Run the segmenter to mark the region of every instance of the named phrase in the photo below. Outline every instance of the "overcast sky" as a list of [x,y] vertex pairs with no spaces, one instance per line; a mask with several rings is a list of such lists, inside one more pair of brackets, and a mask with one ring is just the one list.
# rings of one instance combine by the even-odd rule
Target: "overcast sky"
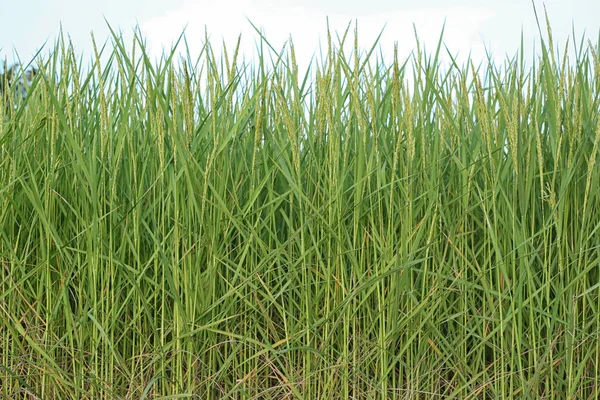
[[[300,63],[304,65],[325,41],[327,16],[332,30],[342,32],[351,21],[358,21],[359,41],[362,47],[369,47],[380,31],[385,27],[380,43],[384,54],[392,55],[394,42],[398,43],[400,55],[405,58],[415,46],[413,23],[421,40],[429,50],[433,50],[445,21],[444,42],[452,52],[462,60],[470,53],[476,60],[484,57],[486,48],[492,52],[496,60],[501,60],[507,55],[514,55],[519,48],[521,32],[523,32],[526,49],[530,54],[538,36],[531,0],[424,0],[418,1],[394,0],[178,0],[106,0],[102,1],[72,0],[44,0],[3,1],[0,17],[0,57],[11,63],[15,61],[15,53],[24,61],[28,61],[46,41],[52,47],[61,26],[64,32],[69,34],[78,52],[91,57],[91,31],[101,43],[110,36],[106,22],[130,38],[134,27],[138,25],[145,37],[150,51],[155,57],[186,29],[186,36],[192,52],[197,52],[201,48],[206,27],[213,46],[220,46],[223,40],[232,48],[238,35],[242,33],[242,47],[247,55],[254,48],[257,36],[248,19],[263,29],[268,38],[278,50],[291,35]],[[546,4],[555,40],[562,44],[575,28],[576,39],[580,40],[584,32],[593,42],[597,42],[600,26],[600,0],[546,0]],[[536,0],[538,12],[543,20],[543,3]]]

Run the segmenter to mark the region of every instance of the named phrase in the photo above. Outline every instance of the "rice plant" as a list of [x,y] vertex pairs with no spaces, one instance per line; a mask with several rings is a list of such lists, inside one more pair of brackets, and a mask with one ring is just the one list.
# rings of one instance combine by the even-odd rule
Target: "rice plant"
[[18,64],[14,64],[7,68],[6,59],[3,63],[3,68],[0,74],[0,98],[1,96],[6,107],[16,108],[20,102],[26,99],[29,86],[31,85],[33,79],[37,73],[37,67],[24,68]]
[[[11,108],[0,124],[0,397],[8,399],[489,399],[599,399],[600,323],[600,175],[598,167],[600,63],[598,43],[578,43],[574,60],[559,56],[550,33],[535,64],[526,68],[522,51],[501,65],[453,64],[442,69],[441,57],[449,56],[441,43],[431,54],[417,48],[411,58],[386,64],[376,56],[376,45],[361,53],[356,32],[345,31],[335,40],[328,35],[326,55],[307,72],[299,71],[292,45],[277,52],[267,47],[257,60],[242,61],[238,46],[218,59],[208,41],[197,59],[174,50],[158,61],[151,60],[139,34],[130,45],[115,33],[110,46],[96,46],[89,69],[63,35],[49,57],[38,61],[39,70],[23,103]],[[343,46],[353,41],[353,50],[347,54]]]

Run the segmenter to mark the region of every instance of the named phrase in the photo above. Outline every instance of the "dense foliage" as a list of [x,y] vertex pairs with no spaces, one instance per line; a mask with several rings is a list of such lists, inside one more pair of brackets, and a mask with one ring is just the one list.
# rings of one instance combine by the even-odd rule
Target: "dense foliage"
[[292,46],[276,56],[264,54],[254,65],[238,61],[237,49],[217,61],[208,43],[197,61],[171,57],[152,63],[138,36],[130,52],[116,35],[113,47],[96,52],[93,68],[85,72],[71,47],[60,42],[51,58],[41,63],[24,104],[9,108],[0,128],[0,398],[175,398],[169,394],[205,398],[319,399],[510,398],[595,398],[599,395],[600,327],[599,101],[600,67],[597,44],[576,47],[576,60],[558,57],[550,36],[533,66],[525,67],[522,53],[502,66],[451,63],[441,68],[441,46],[430,56],[417,48],[411,60],[386,65],[371,53],[359,55],[357,43],[349,57],[341,50],[350,34],[337,43],[329,39],[327,55],[305,77],[299,74]]

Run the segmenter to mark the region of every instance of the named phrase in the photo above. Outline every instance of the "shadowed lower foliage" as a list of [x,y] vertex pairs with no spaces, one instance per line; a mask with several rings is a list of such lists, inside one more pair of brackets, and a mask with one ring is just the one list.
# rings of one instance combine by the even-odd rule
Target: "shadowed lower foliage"
[[97,52],[91,70],[82,69],[72,49],[61,44],[44,64],[28,99],[0,124],[0,397],[8,399],[148,399],[171,398],[230,399],[589,399],[598,398],[600,346],[600,218],[598,161],[600,65],[597,43],[578,47],[575,60],[558,59],[550,36],[534,65],[526,68],[520,55],[500,66],[477,67],[471,63],[441,69],[440,48],[430,56],[418,50],[406,64],[396,58],[387,66],[372,53],[344,55],[345,33],[337,44],[328,39],[328,53],[307,77],[299,75],[292,46],[278,57],[265,53],[251,65],[239,61],[238,48],[217,61],[208,43],[197,60],[168,58],[154,64],[137,36],[130,52],[116,35],[112,47]]

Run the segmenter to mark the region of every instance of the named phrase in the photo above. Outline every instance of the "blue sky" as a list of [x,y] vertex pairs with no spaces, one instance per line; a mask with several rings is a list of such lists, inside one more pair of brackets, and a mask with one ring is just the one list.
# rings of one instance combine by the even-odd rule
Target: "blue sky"
[[[518,49],[522,30],[527,50],[530,54],[538,35],[531,0],[432,0],[410,1],[372,0],[292,0],[287,1],[263,0],[173,0],[113,0],[93,1],[71,0],[30,0],[3,4],[0,19],[0,57],[11,63],[15,61],[17,52],[22,61],[28,61],[46,41],[52,45],[60,29],[69,34],[77,50],[91,58],[91,31],[101,43],[110,36],[105,20],[131,38],[133,27],[139,26],[145,37],[151,53],[156,56],[180,34],[185,26],[187,39],[193,53],[201,48],[206,28],[214,47],[224,41],[230,48],[234,45],[238,34],[242,33],[242,48],[245,54],[251,55],[257,37],[247,18],[264,29],[267,37],[279,49],[291,34],[301,63],[305,63],[325,39],[327,16],[333,30],[342,31],[350,21],[358,20],[360,44],[367,48],[386,24],[380,43],[385,54],[392,54],[394,42],[398,42],[400,56],[407,56],[414,47],[413,23],[425,47],[433,49],[438,39],[442,25],[446,23],[444,39],[450,50],[462,60],[469,53],[475,58],[483,58],[487,47],[494,55],[496,60],[502,60],[507,53],[513,55]],[[562,44],[571,35],[574,23],[577,40],[586,31],[586,37],[597,43],[600,26],[600,2],[596,0],[546,0],[546,4],[555,40]],[[536,1],[538,9],[543,19],[543,2]]]

